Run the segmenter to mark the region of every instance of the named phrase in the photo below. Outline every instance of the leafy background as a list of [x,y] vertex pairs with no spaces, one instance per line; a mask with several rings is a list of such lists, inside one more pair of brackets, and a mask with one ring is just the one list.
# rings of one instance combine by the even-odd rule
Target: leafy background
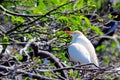
[[[1,56],[1,62],[0,64],[5,67],[4,68],[5,70],[2,70],[0,74],[1,78],[10,79],[14,79],[18,76],[25,80],[30,79],[34,79],[34,77],[31,78],[30,75],[25,76],[25,73],[19,73],[15,76],[15,71],[10,69],[6,71],[7,66],[8,67],[12,68],[10,67],[17,65],[16,70],[21,65],[20,69],[24,70],[26,72],[30,72],[44,77],[45,76],[49,78],[58,79],[60,78],[65,79],[59,72],[55,72],[45,71],[47,69],[56,69],[58,68],[52,60],[46,61],[45,60],[45,59],[49,59],[50,56],[45,57],[42,53],[46,53],[41,51],[41,55],[37,54],[35,45],[32,45],[27,48],[26,53],[30,55],[31,59],[32,60],[27,60],[27,57],[24,51],[22,55],[21,56],[20,51],[20,50],[24,48],[27,43],[28,42],[33,39],[37,42],[44,43],[41,45],[37,45],[38,50],[45,51],[47,51],[58,59],[59,59],[59,63],[63,63],[66,64],[62,67],[66,67],[73,66],[73,63],[69,61],[68,55],[67,48],[70,44],[72,37],[67,34],[63,31],[68,30],[69,30],[73,31],[78,30],[84,33],[84,35],[94,44],[92,45],[96,45],[98,41],[99,41],[101,36],[104,36],[104,33],[102,31],[105,26],[103,25],[106,23],[112,20],[116,20],[118,23],[118,27],[116,28],[114,36],[109,36],[108,40],[103,42],[102,45],[100,45],[96,47],[96,52],[99,60],[100,68],[104,68],[102,73],[99,69],[94,71],[92,71],[88,70],[83,73],[79,72],[79,70],[67,69],[68,79],[102,79],[120,79],[119,74],[119,73],[113,71],[109,72],[103,72],[106,70],[112,70],[110,67],[115,68],[120,66],[120,46],[119,48],[120,34],[119,15],[114,15],[112,11],[108,10],[112,7],[113,8],[119,13],[120,6],[120,2],[114,5],[107,4],[107,0],[70,0],[16,0],[1,0],[0,3],[0,35],[1,53],[0,58]],[[41,69],[44,69],[44,71],[40,72]],[[117,44],[114,38],[115,38],[118,42]],[[10,71],[14,75],[9,74]],[[39,69],[40,68],[39,72],[35,69]],[[3,75],[3,73],[5,73],[8,75]],[[37,79],[41,79],[43,78],[39,78],[35,77]],[[48,42],[51,41],[50,43]]]

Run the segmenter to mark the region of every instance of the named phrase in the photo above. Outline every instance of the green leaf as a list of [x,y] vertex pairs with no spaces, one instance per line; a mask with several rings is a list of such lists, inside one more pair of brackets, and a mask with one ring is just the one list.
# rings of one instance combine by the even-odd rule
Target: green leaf
[[114,18],[118,18],[119,15],[115,15]]
[[19,37],[22,37],[24,35],[22,34],[18,34]]
[[67,60],[66,56],[65,58],[65,53],[60,53],[60,56],[63,62],[66,62]]
[[36,7],[32,12],[35,14],[39,14],[40,15],[44,14],[43,11],[42,12],[38,6],[38,8]]
[[24,80],[28,80],[29,78],[28,77],[24,77]]
[[115,42],[112,42],[111,44],[113,48],[117,48],[115,47],[117,46]]
[[110,14],[108,14],[108,18],[111,19],[112,17],[112,15]]
[[96,48],[97,51],[104,50],[106,49],[106,45],[101,45]]
[[3,43],[8,43],[9,41],[9,37],[7,36],[3,36]]
[[34,29],[32,30],[36,29],[36,26],[32,26],[31,29]]
[[98,21],[103,22],[104,20],[105,19],[99,18],[98,17]]
[[91,27],[91,23],[89,19],[86,17],[82,15],[80,17],[81,21],[84,20],[85,20],[85,24],[90,27]]
[[17,29],[21,31],[25,29],[23,27],[19,27],[21,28],[19,28]]
[[61,2],[60,0],[50,0],[52,1],[54,5],[58,5],[59,4],[60,6]]
[[100,28],[96,26],[91,26],[91,28],[94,32],[95,31],[96,34],[98,34],[102,35],[103,34]]
[[38,63],[41,64],[42,63],[41,59],[38,59]]
[[23,56],[21,54],[15,53],[15,56],[19,59],[17,60],[22,60],[23,58]]
[[28,34],[26,35],[28,39],[33,39],[33,36],[30,34]]
[[82,8],[84,4],[84,0],[77,0],[73,7],[75,8],[73,9],[78,8]]
[[74,71],[74,76],[79,77],[79,71]]
[[28,47],[27,51],[32,52],[33,51],[32,47]]
[[119,9],[120,9],[120,2],[118,2],[115,6],[114,4],[114,8]]
[[54,34],[57,34],[55,35],[59,37],[63,34],[66,34],[62,31],[58,31]]
[[72,31],[78,30],[81,31],[82,30],[82,26],[81,28],[82,24],[80,16],[71,15],[69,21],[71,23],[68,23],[73,25],[70,27]]
[[52,50],[57,51],[55,50],[59,50],[59,48],[55,47],[56,48],[52,48]]
[[57,20],[63,24],[67,25],[68,21],[68,18],[65,16],[60,16]]
[[53,75],[52,73],[48,72],[44,72],[45,76],[47,76],[51,78]]
[[98,10],[101,6],[101,1],[103,0],[98,0],[96,4]]
[[105,63],[108,64],[110,63],[110,60],[108,56],[104,56],[103,58]]
[[39,0],[40,5],[39,3],[40,10],[41,9],[46,9],[46,7],[44,3],[44,0]]
[[116,52],[113,54],[117,57],[120,55],[118,54],[120,53]]
[[112,76],[110,74],[106,74],[107,78],[108,79],[112,79]]
[[75,77],[73,76],[74,74],[73,70],[70,70],[69,73],[70,77]]
[[11,16],[11,20],[13,24],[17,23],[16,24],[24,23],[25,21],[23,18],[23,17],[18,16],[20,17]]

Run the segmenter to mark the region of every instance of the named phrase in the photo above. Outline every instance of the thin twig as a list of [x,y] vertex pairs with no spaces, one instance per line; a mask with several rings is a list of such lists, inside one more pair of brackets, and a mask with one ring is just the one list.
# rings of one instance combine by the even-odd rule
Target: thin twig
[[28,15],[24,14],[23,14],[12,12],[8,10],[1,5],[0,4],[0,9],[5,12],[12,15],[16,16],[29,17],[40,17],[42,15],[32,15],[26,14]]
[[57,10],[62,7],[71,3],[73,3],[73,1],[69,1],[71,2],[68,2],[59,6],[58,7],[51,10],[45,14],[34,20],[30,22],[26,23],[19,24],[19,25],[10,30],[5,33],[8,34],[14,31],[15,30],[16,30],[22,26],[22,27],[25,26],[32,24],[44,17],[46,17],[46,16],[51,14],[53,12]]

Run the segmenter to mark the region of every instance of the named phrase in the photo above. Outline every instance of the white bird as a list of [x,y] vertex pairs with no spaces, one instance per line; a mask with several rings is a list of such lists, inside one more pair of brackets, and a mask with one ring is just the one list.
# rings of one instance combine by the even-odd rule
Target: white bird
[[71,45],[69,46],[68,50],[71,60],[73,60],[75,62],[85,63],[86,64],[93,63],[97,66],[99,66],[98,61],[98,59],[94,48],[92,44],[82,33],[83,32],[77,31],[74,32],[68,31],[65,32],[69,34],[73,37]]

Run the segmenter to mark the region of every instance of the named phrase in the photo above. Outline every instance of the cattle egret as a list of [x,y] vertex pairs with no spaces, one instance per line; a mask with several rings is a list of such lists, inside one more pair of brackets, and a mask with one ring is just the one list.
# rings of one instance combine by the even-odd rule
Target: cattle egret
[[78,62],[88,64],[89,63],[93,63],[97,66],[99,66],[98,62],[98,58],[97,58],[95,50],[92,44],[82,33],[83,32],[77,31],[74,32],[68,31],[65,32],[69,34],[73,37],[71,45],[69,46],[68,50],[71,60],[75,61],[73,62]]

